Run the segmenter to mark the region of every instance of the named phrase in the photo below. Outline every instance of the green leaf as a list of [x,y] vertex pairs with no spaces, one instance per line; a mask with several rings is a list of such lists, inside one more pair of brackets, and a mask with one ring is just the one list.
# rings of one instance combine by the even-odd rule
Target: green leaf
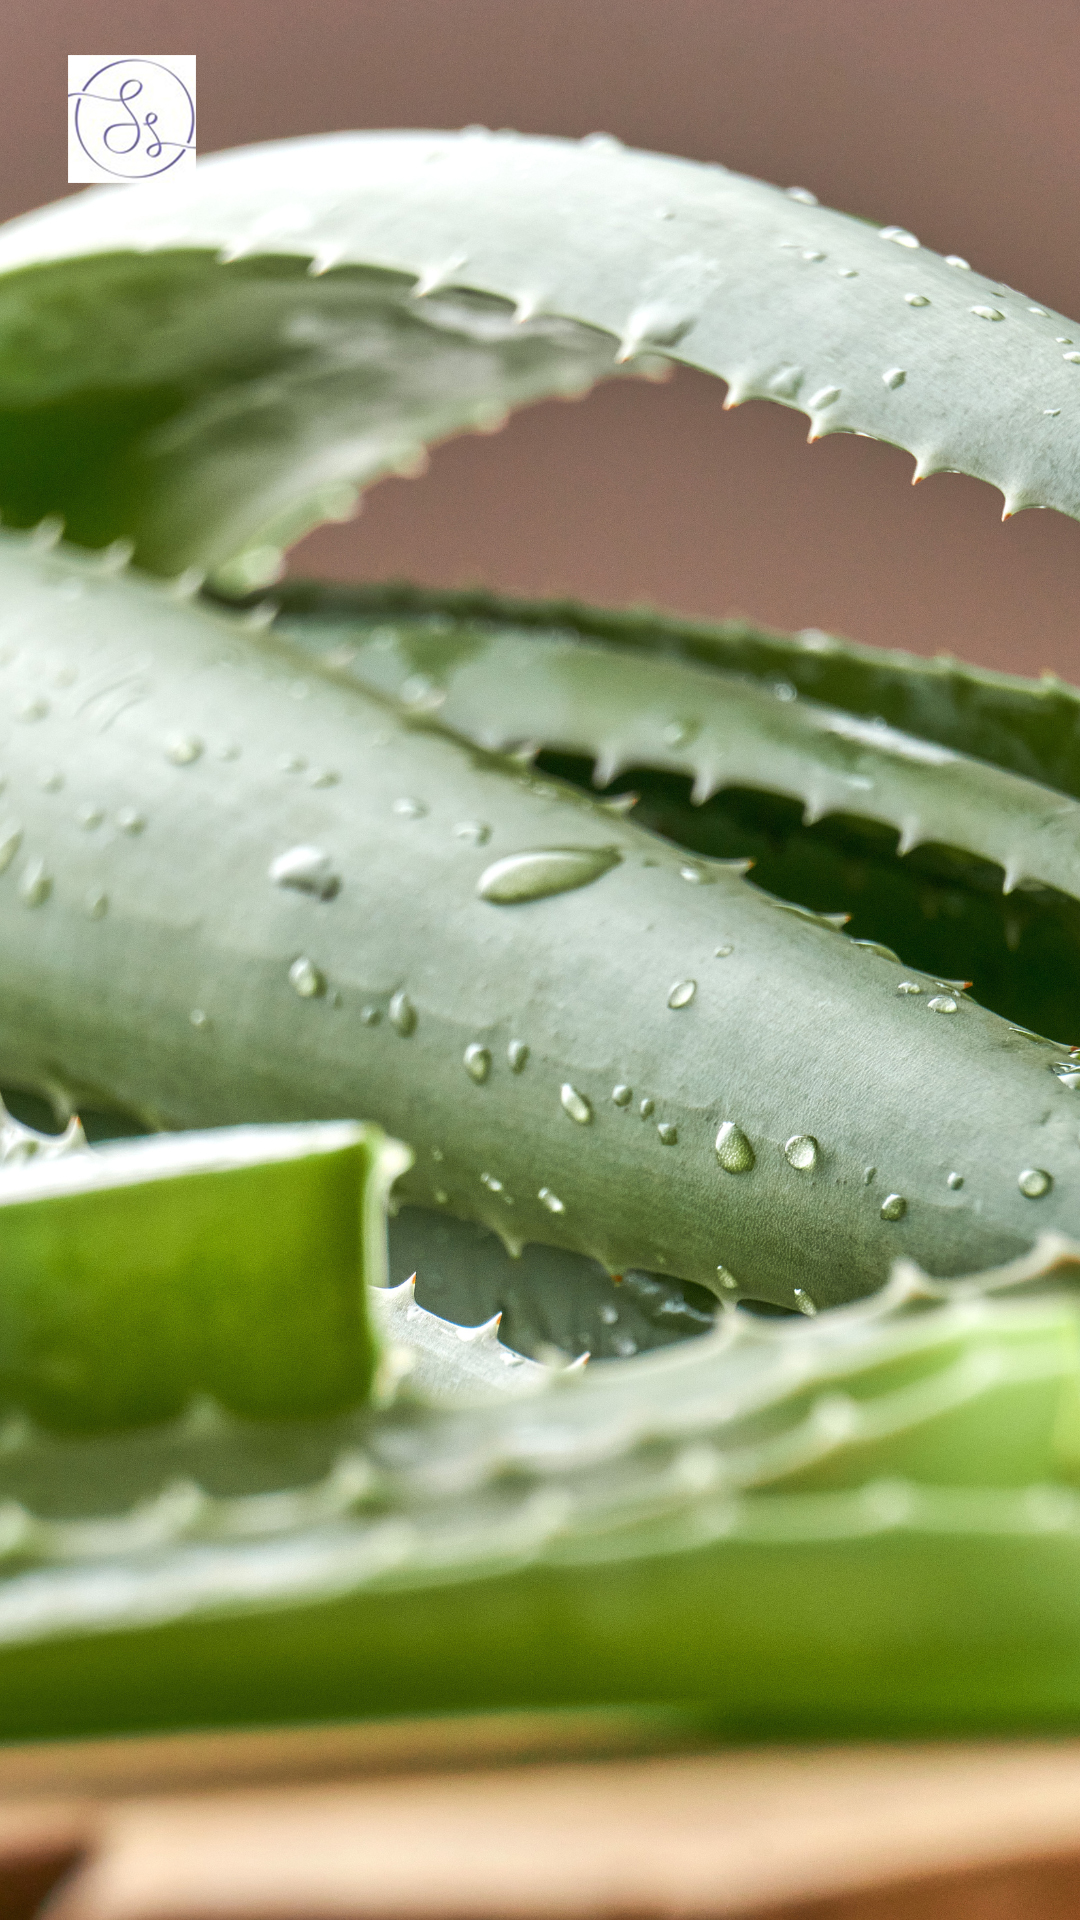
[[45,1151],[7,1164],[0,1177],[0,1403],[54,1429],[94,1431],[176,1418],[199,1395],[245,1417],[290,1419],[325,1414],[366,1400],[374,1378],[375,1348],[365,1309],[364,1280],[378,1284],[384,1273],[384,1205],[389,1184],[408,1163],[407,1152],[375,1128],[345,1122],[280,1128],[247,1127],[202,1133],[160,1135],[59,1155]]
[[1080,514],[1079,336],[1062,316],[924,248],[900,228],[878,228],[714,166],[625,150],[609,139],[577,143],[504,134],[371,133],[287,141],[216,156],[166,196],[152,186],[91,192],[15,222],[0,236],[0,508],[18,525],[58,512],[84,545],[133,538],[140,563],[164,572],[197,565],[237,590],[274,577],[280,546],[322,519],[351,512],[355,486],[416,465],[428,443],[468,427],[490,430],[512,407],[545,394],[580,391],[621,369],[654,371],[660,354],[719,375],[729,383],[729,404],[760,396],[808,413],[813,436],[844,430],[884,439],[913,453],[917,477],[952,468],[1000,486],[1009,512],[1041,504]]

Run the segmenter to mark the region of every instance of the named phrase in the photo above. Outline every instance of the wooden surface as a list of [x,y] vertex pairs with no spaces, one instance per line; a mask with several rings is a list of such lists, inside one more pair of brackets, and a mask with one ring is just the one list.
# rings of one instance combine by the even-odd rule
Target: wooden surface
[[687,1728],[634,1715],[538,1715],[0,1749],[0,1920],[28,1920],[46,1895],[49,1920],[466,1920],[641,1920],[770,1915],[785,1920],[1060,1920],[1080,1913],[1080,1742],[809,1747],[687,1752]]

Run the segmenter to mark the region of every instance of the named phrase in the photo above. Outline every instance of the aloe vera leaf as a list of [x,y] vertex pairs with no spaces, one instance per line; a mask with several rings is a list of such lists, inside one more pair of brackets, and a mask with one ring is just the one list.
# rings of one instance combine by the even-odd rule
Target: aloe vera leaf
[[[6,667],[9,864],[3,888],[1,1070],[9,1083],[65,1089],[71,1111],[86,1094],[172,1126],[368,1112],[417,1151],[401,1197],[482,1220],[512,1245],[535,1239],[589,1253],[611,1269],[665,1270],[716,1288],[733,1272],[744,1291],[791,1307],[796,1286],[819,1305],[874,1287],[903,1252],[941,1273],[1018,1253],[1040,1228],[1071,1223],[1075,1132],[1069,1093],[1051,1077],[1046,1048],[952,995],[903,995],[904,969],[778,907],[721,864],[691,860],[582,795],[414,721],[329,673],[298,678],[294,651],[225,617],[178,603],[152,582],[104,576],[90,563],[5,536],[0,651],[22,650]],[[538,897],[501,905],[507,858]]]
[[[1022,1296],[1077,1250],[1052,1241],[1011,1271],[946,1289],[905,1274],[877,1299],[807,1324],[762,1326],[734,1313],[711,1339],[558,1384],[537,1404],[508,1398],[461,1412],[402,1408],[325,1427],[328,1467],[312,1476],[312,1428],[291,1435],[302,1484],[279,1451],[270,1493],[258,1443],[246,1453],[227,1421],[207,1438],[184,1430],[79,1443],[29,1436],[7,1456],[7,1486],[33,1495],[3,1512],[8,1575],[0,1585],[0,1726],[7,1737],[349,1712],[627,1698],[696,1703],[728,1725],[888,1729],[1068,1723],[1080,1707],[1074,1592],[1080,1505],[1076,1493],[1077,1315],[1071,1298]],[[839,1468],[832,1491],[791,1492],[791,1465],[815,1452]],[[843,1381],[856,1422],[824,1439],[821,1419]],[[747,1447],[748,1420],[774,1409],[773,1435]],[[117,1488],[142,1475],[144,1496],[118,1512]],[[1023,1380],[1030,1388],[1025,1426],[1012,1419]]]
[[265,604],[294,642],[318,654],[326,650],[347,664],[344,648],[395,627],[398,645],[408,648],[418,678],[437,678],[447,662],[469,659],[472,647],[506,630],[565,640],[574,637],[612,650],[678,660],[743,676],[863,718],[882,720],[888,725],[1080,799],[1080,691],[1047,672],[1035,681],[942,656],[932,657],[864,645],[811,628],[791,635],[742,621],[707,622],[651,610],[595,609],[570,600],[525,601],[478,590],[430,590],[402,583],[348,584],[288,578],[274,588],[272,607],[260,595],[235,602],[250,610]]
[[[655,657],[618,656],[583,639],[508,630],[446,641],[442,662],[428,634],[383,626],[356,641],[349,670],[362,685],[437,712],[445,725],[493,751],[507,751],[532,738],[553,749],[587,754],[596,761],[595,783],[602,788],[630,767],[646,766],[689,776],[698,804],[723,787],[763,787],[799,798],[810,821],[831,813],[852,813],[896,828],[902,852],[928,841],[964,850],[1002,867],[1005,891],[1028,879],[1080,896],[1080,805],[1035,783],[900,730],[798,697],[784,682],[779,691],[686,663]],[[429,669],[419,673],[417,651]]]
[[319,520],[349,510],[350,488],[412,461],[426,442],[469,425],[490,426],[522,399],[577,389],[657,351],[725,378],[729,403],[764,396],[808,413],[813,436],[855,430],[912,451],[918,477],[946,468],[976,475],[1003,489],[1007,513],[1038,504],[1080,513],[1072,329],[1061,316],[919,246],[912,235],[812,206],[727,170],[601,144],[502,135],[393,133],[297,139],[216,156],[166,198],[147,185],[117,198],[104,189],[11,223],[0,241],[0,381],[8,452],[0,483],[4,515],[26,525],[45,511],[65,514],[73,537],[92,545],[133,537],[141,563],[164,571],[197,563],[237,586],[273,576],[276,548]]
[[384,1267],[384,1196],[409,1156],[378,1129],[349,1122],[276,1129],[248,1128],[147,1138],[59,1156],[45,1152],[6,1167],[0,1180],[0,1404],[54,1428],[91,1431],[174,1418],[200,1394],[250,1418],[298,1418],[361,1403],[370,1393],[377,1354],[365,1311],[364,1279],[378,1283]]

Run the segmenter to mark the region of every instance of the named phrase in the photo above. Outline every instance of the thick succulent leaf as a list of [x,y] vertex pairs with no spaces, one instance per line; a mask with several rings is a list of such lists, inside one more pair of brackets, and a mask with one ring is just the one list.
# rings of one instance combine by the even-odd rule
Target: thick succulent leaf
[[592,608],[573,601],[522,601],[474,589],[433,591],[398,582],[355,585],[290,578],[276,587],[272,603],[251,595],[241,603],[248,609],[261,605],[295,641],[318,652],[347,647],[378,629],[385,643],[389,629],[397,628],[415,655],[420,679],[437,677],[447,662],[468,659],[470,650],[507,627],[549,638],[579,637],[593,645],[714,668],[766,684],[783,699],[791,687],[797,694],[862,718],[876,720],[1080,799],[1080,691],[1048,672],[1033,680],[965,663],[945,654],[934,657],[864,645],[811,628],[791,635],[738,620],[715,622],[694,621],[645,608],[628,611]]
[[406,1151],[375,1128],[348,1122],[156,1136],[72,1152],[6,1120],[0,1138],[9,1147],[0,1179],[0,1406],[60,1429],[92,1431],[174,1418],[201,1395],[247,1417],[295,1419],[361,1403],[370,1394],[376,1353],[365,1309],[364,1281],[378,1285],[385,1272],[384,1208],[388,1187],[409,1162]]
[[555,1384],[540,1400],[502,1397],[464,1411],[403,1404],[378,1415],[266,1430],[220,1420],[76,1445],[27,1432],[6,1450],[0,1602],[0,1727],[7,1736],[453,1706],[626,1698],[702,1702],[724,1719],[765,1726],[1027,1725],[1072,1719],[1080,1706],[1075,1656],[1080,1454],[1080,1349],[1075,1299],[1054,1289],[1078,1248],[1049,1238],[1030,1259],[946,1288],[908,1268],[874,1301],[808,1322],[764,1324],[732,1311],[711,1339]]
[[56,511],[86,545],[132,537],[141,563],[163,571],[209,565],[234,586],[273,576],[276,548],[319,520],[349,510],[350,488],[415,461],[422,445],[469,425],[492,426],[509,407],[547,392],[574,391],[658,351],[724,377],[731,403],[761,395],[809,413],[813,435],[854,430],[906,447],[920,475],[955,468],[1001,487],[1008,512],[1040,504],[1080,513],[1080,443],[1076,399],[1080,354],[1064,318],[920,247],[910,233],[864,223],[716,167],[625,150],[609,139],[575,142],[478,133],[347,134],[273,144],[217,156],[166,196],[152,186],[93,192],[11,224],[0,241],[0,396],[6,452],[0,472],[0,508],[20,525]]
[[417,1151],[400,1197],[481,1221],[516,1249],[534,1240],[592,1256],[613,1271],[662,1272],[788,1306],[829,1304],[880,1285],[901,1252],[944,1274],[1021,1252],[1041,1226],[1076,1230],[1075,1063],[938,983],[782,907],[745,881],[742,865],[687,856],[566,783],[541,777],[359,687],[341,667],[312,671],[288,641],[176,597],[147,578],[112,578],[91,560],[9,533],[0,542],[0,642],[9,725],[6,737],[0,1072],[8,1084],[52,1089],[71,1112],[86,1098],[173,1126],[369,1113]]

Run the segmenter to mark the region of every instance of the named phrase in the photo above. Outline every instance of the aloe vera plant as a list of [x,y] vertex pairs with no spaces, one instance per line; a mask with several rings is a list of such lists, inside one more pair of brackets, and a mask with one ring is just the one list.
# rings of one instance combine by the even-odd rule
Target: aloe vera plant
[[[272,1261],[242,1315],[260,1340],[209,1326],[191,1269],[178,1270],[191,1335],[169,1371],[108,1352],[130,1307],[107,1287],[87,1376],[45,1389],[45,1373],[12,1362],[10,1575],[0,1596],[2,1725],[7,1733],[485,1702],[630,1698],[707,1704],[729,1724],[978,1724],[1071,1717],[1079,1710],[1075,1585],[1076,1310],[1051,1277],[1074,1257],[1080,1055],[1031,1027],[1070,1034],[1078,940],[1076,697],[1070,690],[844,646],[827,638],[514,605],[477,597],[287,586],[270,597],[282,546],[433,441],[602,378],[661,372],[671,359],[722,375],[730,404],[756,395],[803,408],[813,432],[858,431],[907,447],[920,475],[955,467],[1001,486],[1008,511],[1043,504],[1080,514],[1068,323],[893,228],[882,230],[726,173],[603,141],[576,144],[510,136],[348,135],[224,156],[193,187],[105,191],[22,220],[0,234],[0,670],[6,731],[0,831],[0,1078],[55,1105],[116,1107],[152,1129],[359,1117],[409,1143],[341,1149],[367,1158],[370,1200],[321,1214],[304,1255],[349,1316],[349,1340],[317,1337],[313,1374]],[[483,1224],[517,1254],[527,1245],[798,1311],[792,1326],[730,1312],[693,1348],[557,1380],[498,1355],[489,1329],[472,1385],[515,1389],[488,1404],[435,1409],[454,1339],[408,1292],[384,1309],[426,1353],[396,1401],[374,1413],[355,1238],[342,1255],[342,1219],[372,1204],[397,1170],[407,1205]],[[61,1208],[79,1185],[127,1232],[113,1176],[147,1145],[97,1150],[17,1177],[0,1231],[37,1220],[61,1251],[28,1271],[29,1341],[63,1298]],[[159,1422],[153,1433],[63,1438],[62,1428]],[[144,1239],[181,1183],[152,1182]]]

